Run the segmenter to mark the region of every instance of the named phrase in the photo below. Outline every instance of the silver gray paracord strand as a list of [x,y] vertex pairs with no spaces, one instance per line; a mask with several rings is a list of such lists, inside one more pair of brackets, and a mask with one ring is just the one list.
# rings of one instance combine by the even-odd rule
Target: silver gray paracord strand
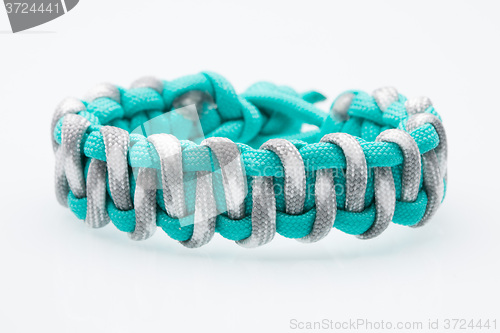
[[367,183],[367,167],[364,153],[358,141],[351,135],[344,133],[332,133],[324,136],[320,141],[338,145],[342,150],[346,159],[346,170],[345,174],[346,182],[346,196],[345,209],[348,211],[359,212],[363,210],[364,208],[365,195]]
[[120,93],[118,89],[115,85],[108,83],[102,83],[95,86],[87,92],[86,99],[89,103],[99,98],[109,98],[113,100],[118,103],[120,103],[121,99]]
[[161,176],[165,209],[169,215],[175,218],[181,218],[187,215],[187,211],[185,201],[183,173],[182,166],[182,151],[180,142],[175,136],[168,134],[155,134],[148,137],[148,141],[152,143],[160,158]]
[[92,228],[98,228],[103,227],[109,223],[110,221],[106,208],[106,162],[94,159],[90,162],[87,178],[87,209],[85,222]]
[[306,194],[306,186],[305,169],[302,157],[297,149],[290,141],[283,139],[270,139],[259,148],[272,151],[280,158],[284,171],[284,185],[285,209],[287,214],[296,215],[302,213]]
[[440,172],[441,176],[446,180],[447,174],[447,140],[445,131],[444,127],[439,119],[435,116],[429,113],[420,113],[410,117],[406,125],[408,131],[412,131],[417,128],[426,124],[431,124],[435,129],[438,134],[439,138],[439,142],[438,146],[434,150],[438,160]]
[[67,180],[70,188],[74,195],[78,198],[82,198],[86,196],[86,187],[80,151],[81,151],[81,142],[84,134],[91,122],[80,116],[72,114],[68,114],[64,119],[62,131],[62,156],[65,174]]
[[111,198],[119,210],[129,210],[133,208],[130,191],[127,153],[129,146],[129,134],[125,130],[110,126],[103,126],[100,131],[102,132],[105,148],[108,173],[109,183]]
[[156,229],[156,170],[148,168],[139,168],[134,196],[134,200],[136,221],[135,230],[129,233],[130,238],[133,240],[144,240],[152,236]]
[[204,140],[201,144],[209,147],[217,160],[220,166],[221,171],[227,211],[229,218],[236,220],[244,217],[244,202],[247,192],[246,176],[242,167],[239,150],[237,145],[227,138],[213,137]]
[[266,244],[272,240],[276,232],[276,202],[274,190],[273,177],[258,176],[253,177],[252,190],[252,213],[251,217],[252,225],[252,232],[250,236],[242,240],[235,242],[239,245],[249,248],[257,247]]
[[383,88],[376,89],[372,94],[379,108],[382,112],[385,112],[390,105],[395,102],[399,99],[399,95],[396,89],[392,87],[381,87]]
[[213,191],[212,176],[211,172],[207,171],[198,171],[197,173],[195,213],[194,214],[193,234],[189,240],[180,243],[189,248],[195,248],[200,247],[208,243],[213,237],[215,232],[216,218],[217,213],[216,204]]
[[315,195],[316,217],[311,232],[306,236],[298,239],[299,242],[310,243],[316,242],[324,238],[331,230],[336,217],[337,209],[335,187],[332,169],[323,169],[316,172],[315,191]]
[[135,81],[131,84],[131,88],[150,88],[154,90],[160,94],[163,92],[163,88],[164,86],[163,82],[154,77],[149,76],[145,76],[145,77],[140,78]]
[[417,144],[407,132],[396,129],[390,129],[379,134],[376,140],[379,141],[396,143],[402,151],[404,159],[403,164],[402,191],[401,196],[401,200],[405,202],[414,202],[417,198],[420,184],[421,172],[421,156]]
[[433,150],[422,155],[424,180],[424,185],[428,198],[426,210],[421,221],[411,227],[420,227],[426,224],[437,210],[444,196],[444,182],[447,178],[447,140],[443,125],[437,117],[431,114],[425,113],[420,113],[410,117],[406,125],[407,130],[411,131],[418,127],[428,123],[435,127],[440,139],[439,145]]
[[[128,234],[132,240],[143,240],[152,236],[156,229],[156,208],[157,175],[160,174],[165,209],[167,214],[175,218],[184,218],[187,214],[184,188],[181,144],[177,138],[169,134],[155,134],[148,137],[160,160],[160,169],[139,167],[133,201],[131,196],[128,159],[129,135],[127,131],[111,126],[100,127],[105,146],[106,162],[95,159],[91,160],[85,181],[80,152],[82,139],[91,122],[75,113],[85,110],[85,105],[76,99],[66,99],[57,108],[51,127],[53,133],[59,119],[64,117],[61,133],[61,147],[53,139],[53,145],[56,158],[56,194],[59,201],[65,205],[69,189],[76,198],[87,198],[86,224],[94,228],[103,227],[110,222],[106,207],[106,176],[109,183],[110,196],[118,210],[135,209],[136,223],[134,231]],[[406,124],[406,131],[395,129],[385,130],[377,136],[376,141],[395,143],[403,154],[401,201],[412,202],[417,199],[423,167],[423,183],[428,199],[425,213],[421,220],[411,227],[423,226],[436,211],[442,200],[447,173],[447,143],[445,131],[439,118],[430,113],[424,113],[432,104],[428,98],[408,99],[405,104],[407,112],[410,116]],[[244,201],[247,195],[247,181],[238,146],[230,139],[212,137],[201,142],[210,149],[215,162],[220,166],[227,214],[230,219],[237,220],[245,217]],[[367,164],[363,149],[356,138],[346,133],[332,133],[324,136],[320,141],[339,146],[346,159],[345,180],[345,210],[352,212],[364,211],[368,175]],[[295,215],[303,214],[306,195],[306,177],[304,161],[299,151],[290,141],[283,139],[271,139],[260,147],[275,152],[283,167],[285,208],[286,214]],[[276,232],[276,199],[273,177],[255,176],[252,180],[252,229],[250,237],[235,242],[244,247],[256,247],[271,242]],[[187,247],[195,248],[207,244],[214,236],[217,215],[224,212],[217,209],[211,171],[197,171],[193,233],[190,239],[180,242]],[[297,240],[306,243],[315,242],[325,237],[331,230],[337,215],[337,207],[333,169],[316,170],[315,191],[316,216],[310,234]],[[357,238],[368,239],[379,235],[386,229],[394,216],[396,201],[395,185],[391,167],[375,167],[373,171],[374,179],[374,202],[376,214],[374,223]],[[415,141],[408,132],[427,124],[431,124],[439,135],[439,144],[436,148],[421,155]],[[372,96],[383,113],[400,98],[396,89],[388,87],[375,90]],[[332,107],[332,116],[343,121],[349,118],[348,111],[355,94],[348,93],[340,96]],[[88,93],[88,99],[108,98],[120,103],[120,92],[114,85],[102,84]],[[189,92],[173,101],[178,108],[192,102],[196,104],[209,102],[205,94]],[[134,82],[133,88],[152,88],[161,94],[164,83],[154,78],[145,77]]]

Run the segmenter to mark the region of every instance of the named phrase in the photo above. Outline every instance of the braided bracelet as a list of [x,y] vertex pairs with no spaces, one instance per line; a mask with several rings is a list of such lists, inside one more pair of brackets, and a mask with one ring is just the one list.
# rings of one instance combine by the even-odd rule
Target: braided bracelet
[[[335,100],[328,114],[313,105],[326,97],[316,92],[298,93],[289,87],[257,82],[240,96],[223,77],[213,73],[201,73],[170,81],[162,81],[149,77],[136,80],[129,90],[103,83],[90,91],[85,101],[67,97],[57,108],[53,118],[51,130],[56,161],[55,186],[58,201],[72,210],[77,217],[93,228],[103,227],[111,221],[120,230],[128,233],[132,240],[148,239],[160,226],[170,237],[193,249],[208,243],[216,232],[244,247],[256,247],[270,242],[276,233],[308,243],[323,239],[333,227],[362,239],[368,239],[381,234],[391,222],[418,228],[428,222],[444,198],[446,183],[447,147],[446,135],[439,116],[428,98],[407,99],[392,88],[377,89],[370,95],[361,91],[346,91]],[[165,133],[136,133],[133,128],[142,128],[150,120],[191,105],[195,106],[201,128],[206,137],[200,144]],[[314,129],[304,130],[304,123]]]

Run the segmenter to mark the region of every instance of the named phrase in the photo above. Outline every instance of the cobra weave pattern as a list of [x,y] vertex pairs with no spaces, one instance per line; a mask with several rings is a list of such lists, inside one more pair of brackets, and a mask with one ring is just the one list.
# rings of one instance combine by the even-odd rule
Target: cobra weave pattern
[[[62,101],[56,109],[51,126],[52,141],[56,160],[55,182],[57,199],[91,227],[102,227],[111,222],[135,240],[147,239],[160,227],[172,238],[191,248],[199,247],[209,242],[216,232],[244,247],[256,247],[270,242],[276,233],[308,243],[323,239],[333,227],[364,240],[382,234],[390,222],[418,228],[428,222],[444,198],[447,179],[447,139],[440,117],[427,97],[407,99],[391,87],[377,89],[371,94],[353,90],[344,92],[334,102],[328,114],[313,104],[326,98],[315,91],[299,94],[289,87],[263,82],[255,84],[241,94],[237,94],[227,80],[215,73],[206,72],[170,81],[163,81],[150,77],[141,78],[126,89],[110,84],[100,84],[90,91],[84,100],[69,98]],[[180,140],[173,134],[154,134],[147,137],[132,131],[149,120],[177,108],[192,104],[196,105],[205,139],[201,144]],[[303,124],[310,124],[313,130],[303,131]]]

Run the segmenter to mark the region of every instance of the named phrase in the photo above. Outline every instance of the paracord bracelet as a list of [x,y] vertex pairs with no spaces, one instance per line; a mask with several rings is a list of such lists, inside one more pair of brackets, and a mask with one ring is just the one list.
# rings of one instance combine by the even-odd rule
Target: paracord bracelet
[[[161,81],[150,77],[138,79],[129,90],[103,83],[91,91],[85,101],[67,97],[57,108],[51,126],[56,163],[55,181],[57,199],[91,227],[102,227],[111,222],[135,240],[148,239],[159,226],[172,238],[191,248],[207,244],[216,232],[244,247],[256,247],[270,242],[276,233],[305,242],[315,242],[325,237],[333,227],[363,239],[375,237],[384,231],[390,222],[415,227],[425,225],[444,199],[446,183],[447,147],[446,135],[440,119],[428,98],[406,99],[393,88],[376,89],[372,95],[360,91],[346,91],[335,100],[328,115],[313,104],[326,98],[317,92],[297,93],[289,87],[258,82],[239,96],[223,77],[213,73],[201,73],[171,81]],[[200,145],[178,139],[170,134],[141,135],[129,132],[155,116],[194,103],[200,113],[200,123],[207,138]],[[300,131],[304,123],[316,126],[316,130]],[[180,223],[188,215],[197,223]],[[217,170],[222,190],[215,188]]]

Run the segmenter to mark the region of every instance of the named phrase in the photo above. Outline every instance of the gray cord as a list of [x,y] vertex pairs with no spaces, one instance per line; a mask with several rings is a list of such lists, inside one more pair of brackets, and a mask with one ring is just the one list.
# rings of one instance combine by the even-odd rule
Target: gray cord
[[182,151],[180,142],[175,136],[168,134],[155,134],[148,137],[148,141],[152,143],[160,158],[161,176],[165,209],[169,215],[175,218],[181,218],[186,216],[187,212],[185,202],[185,198],[182,163]]
[[426,224],[437,210],[440,204],[444,194],[444,186],[440,171],[439,164],[436,153],[434,151],[430,151],[422,155],[424,175],[423,183],[427,196],[427,204],[425,213],[421,220],[416,224],[410,227],[420,227]]
[[64,159],[63,150],[60,146],[55,152],[55,174],[54,174],[56,198],[60,204],[66,207],[68,206],[67,200],[68,200],[69,189],[69,185],[66,176],[64,168]]
[[85,99],[89,102],[91,102],[99,98],[109,98],[113,100],[118,103],[120,103],[121,99],[120,91],[118,89],[115,85],[108,83],[102,83],[95,86],[87,92]]
[[285,179],[284,184],[285,209],[287,214],[297,215],[303,212],[306,190],[305,167],[301,156],[298,150],[290,141],[283,139],[271,139],[264,143],[260,148],[274,152],[279,158],[283,166]]
[[204,140],[201,144],[207,146],[211,149],[213,156],[217,159],[220,166],[225,197],[227,211],[229,218],[235,220],[243,218],[245,212],[244,201],[247,194],[247,188],[246,177],[241,162],[240,152],[238,146],[232,141],[226,138],[220,137],[212,137]]
[[87,189],[87,207],[85,223],[92,228],[101,228],[108,224],[110,221],[106,208],[106,197],[107,193],[106,186],[106,162],[96,159],[92,159],[89,166],[86,183]]
[[396,143],[402,151],[404,159],[403,165],[402,184],[401,201],[408,202],[414,202],[417,198],[419,190],[421,175],[421,158],[419,149],[414,139],[405,131],[397,129],[388,129],[379,134],[376,140],[379,141]]
[[356,237],[362,239],[370,239],[379,235],[387,228],[393,217],[395,209],[396,198],[394,181],[391,168],[387,167],[376,167],[374,170],[374,181],[376,217],[374,222],[368,230]]
[[444,128],[438,117],[428,113],[419,113],[410,117],[406,125],[408,133],[419,127],[429,123],[433,126],[438,134],[440,141],[437,147],[433,150],[422,155],[424,179],[423,180],[424,186],[427,196],[427,204],[425,213],[420,221],[411,227],[420,227],[426,224],[437,210],[444,196],[444,185],[443,178],[446,182],[447,174],[447,140]]
[[51,138],[54,152],[57,150],[58,146],[57,142],[55,140],[54,133],[56,126],[60,119],[64,117],[67,114],[77,114],[78,112],[85,111],[86,109],[85,105],[78,99],[71,97],[65,99],[57,106],[52,119],[51,128]]
[[78,112],[82,106],[85,111],[85,107],[81,101],[70,98],[66,98],[57,107],[51,124],[52,142],[55,155],[55,190],[57,199],[60,204],[66,207],[68,206],[67,202],[69,191],[69,186],[65,171],[65,155],[63,151],[63,148],[58,145],[54,138],[54,133],[56,125],[62,117],[68,114],[73,114]]
[[399,96],[398,92],[395,88],[391,87],[383,87],[373,91],[372,95],[374,98],[379,108],[382,112],[386,111],[389,106],[393,103],[399,100]]
[[118,209],[125,211],[129,210],[133,208],[130,191],[127,153],[129,145],[129,133],[122,129],[112,126],[103,126],[100,130],[103,136],[103,140],[105,145],[105,149],[108,172],[109,185],[111,197],[114,203]]
[[405,106],[406,110],[409,115],[413,115],[419,113],[424,113],[432,104],[431,100],[427,97],[416,97],[418,98],[413,98],[409,99],[405,102]]
[[407,122],[406,127],[408,132],[411,132],[418,127],[422,126],[426,124],[431,124],[435,129],[439,137],[439,142],[438,146],[434,150],[437,157],[439,163],[439,167],[441,175],[446,181],[447,177],[447,140],[446,133],[444,127],[442,123],[438,117],[432,114],[428,113],[419,113],[411,116]]
[[73,114],[69,114],[64,117],[62,128],[62,157],[64,161],[64,172],[70,188],[75,197],[80,198],[84,198],[86,195],[86,188],[81,156],[81,143],[83,136],[90,124],[88,120],[78,115]]
[[237,244],[247,248],[254,248],[268,243],[273,239],[276,232],[276,202],[273,184],[273,177],[259,176],[253,177],[252,190],[252,213],[251,217],[252,227],[252,232],[250,236],[242,240],[236,241]]
[[136,80],[131,84],[131,88],[150,88],[156,91],[160,94],[162,94],[164,86],[163,82],[160,80],[154,77],[149,76],[145,76]]
[[345,121],[349,118],[348,113],[348,111],[355,96],[353,93],[345,93],[337,97],[330,110],[330,115],[334,120],[341,121]]
[[152,236],[156,229],[156,178],[157,180],[156,170],[151,168],[139,168],[136,183],[134,198],[134,203],[136,222],[134,231],[129,233],[129,237],[133,240],[144,240]]
[[310,243],[316,242],[324,238],[331,231],[336,217],[337,209],[335,187],[332,169],[321,169],[316,172],[315,193],[315,197],[316,215],[312,230],[307,236],[297,239],[299,242]]
[[198,171],[196,176],[197,180],[196,189],[196,198],[194,218],[194,224],[193,233],[190,239],[186,241],[181,241],[181,244],[189,248],[198,248],[208,243],[212,239],[215,232],[216,218],[217,213],[216,208],[216,204],[213,192],[212,175],[210,171]]
[[367,182],[367,167],[365,155],[358,141],[352,136],[346,133],[332,133],[324,136],[321,140],[321,142],[326,142],[337,145],[341,148],[345,156],[346,160],[345,188],[346,198],[345,207],[346,211],[359,212],[364,209],[364,205]]

